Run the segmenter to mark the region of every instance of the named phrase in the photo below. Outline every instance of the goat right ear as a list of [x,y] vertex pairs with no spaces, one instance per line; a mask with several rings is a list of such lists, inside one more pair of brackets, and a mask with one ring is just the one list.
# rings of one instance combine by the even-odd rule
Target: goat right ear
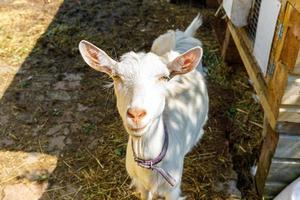
[[91,67],[98,71],[106,73],[109,75],[111,75],[113,66],[115,66],[117,62],[111,58],[103,51],[91,43],[88,42],[84,40],[82,40],[79,44],[79,50],[85,62]]
[[172,77],[176,75],[183,74],[185,74],[195,69],[198,65],[202,57],[203,53],[202,47],[198,46],[196,47],[195,47],[182,54],[176,58],[172,62],[168,64],[168,68],[170,72],[170,76]]

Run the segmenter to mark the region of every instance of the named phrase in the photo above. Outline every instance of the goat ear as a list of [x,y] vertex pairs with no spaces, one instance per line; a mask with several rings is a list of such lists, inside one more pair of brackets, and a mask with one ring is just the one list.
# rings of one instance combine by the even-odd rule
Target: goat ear
[[166,33],[161,35],[157,38],[154,41],[151,48],[151,52],[152,52],[159,56],[162,56],[168,52],[175,48],[175,32],[171,30]]
[[117,62],[111,58],[103,51],[94,45],[84,40],[82,40],[79,44],[79,50],[85,62],[91,67],[98,71],[104,72],[110,75],[111,75],[112,69],[113,67]]
[[203,53],[203,51],[201,47],[196,47],[189,50],[176,58],[170,63],[168,64],[168,68],[170,72],[170,75],[173,76],[187,73],[191,71],[197,67],[202,57]]

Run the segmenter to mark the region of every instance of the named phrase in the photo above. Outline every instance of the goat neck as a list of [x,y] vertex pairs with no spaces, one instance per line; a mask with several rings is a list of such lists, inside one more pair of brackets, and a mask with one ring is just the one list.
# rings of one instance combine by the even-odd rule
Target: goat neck
[[148,130],[149,131],[145,133],[140,137],[136,137],[130,136],[130,138],[128,139],[132,140],[133,149],[135,152],[137,157],[141,159],[146,159],[144,160],[152,159],[158,156],[162,150],[164,142],[165,137],[164,134],[164,129],[163,120],[162,116],[153,121]]

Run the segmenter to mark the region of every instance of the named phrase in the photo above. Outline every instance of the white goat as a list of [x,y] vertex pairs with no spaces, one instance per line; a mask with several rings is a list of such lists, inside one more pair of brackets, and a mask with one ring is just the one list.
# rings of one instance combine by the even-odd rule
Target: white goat
[[[200,41],[192,37],[202,22],[201,17],[198,15],[184,32],[178,31],[170,31],[155,40],[150,53],[141,53],[129,52],[122,56],[120,62],[115,61],[103,51],[87,41],[80,41],[79,50],[87,64],[99,71],[104,72],[113,78],[118,110],[129,136],[126,158],[126,168],[132,180],[132,184],[140,194],[142,199],[150,200],[156,196],[164,197],[168,200],[182,199],[180,187],[184,160],[185,156],[203,135],[203,127],[207,120],[208,108],[208,96],[204,78],[200,71],[202,67],[200,63],[203,54]],[[198,66],[198,71],[194,69]]]

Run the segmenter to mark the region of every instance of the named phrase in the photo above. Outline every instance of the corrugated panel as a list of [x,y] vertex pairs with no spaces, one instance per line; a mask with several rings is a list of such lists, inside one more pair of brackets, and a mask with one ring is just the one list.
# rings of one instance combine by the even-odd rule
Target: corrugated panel
[[300,123],[281,122],[277,124],[276,130],[279,134],[279,137],[276,151],[272,160],[272,164],[271,164],[268,177],[266,183],[264,191],[264,199],[272,199],[284,189],[288,185],[300,176]]
[[277,122],[276,132],[281,133],[279,134],[293,135],[300,136],[300,124],[298,123],[283,122],[279,122],[278,124]]
[[281,105],[279,109],[279,113],[278,120],[280,122],[288,122],[299,123],[300,121],[300,107],[298,106]]
[[295,159],[277,158],[273,158],[268,177],[265,185],[264,194],[264,198],[267,199],[271,199],[281,192],[285,187],[291,183],[300,176],[300,159]]
[[289,184],[290,183],[294,180],[300,176],[300,160],[298,159],[278,158],[273,158],[272,161],[272,163],[269,171],[268,180],[266,181],[271,182],[276,182]]
[[280,193],[280,191],[282,191],[286,186],[286,184],[285,183],[275,182],[267,182],[265,186],[265,190],[264,199],[272,199],[274,198],[276,194]]
[[277,158],[287,158],[300,159],[300,135],[292,135],[280,134],[279,139],[277,146],[276,151],[274,156]]

